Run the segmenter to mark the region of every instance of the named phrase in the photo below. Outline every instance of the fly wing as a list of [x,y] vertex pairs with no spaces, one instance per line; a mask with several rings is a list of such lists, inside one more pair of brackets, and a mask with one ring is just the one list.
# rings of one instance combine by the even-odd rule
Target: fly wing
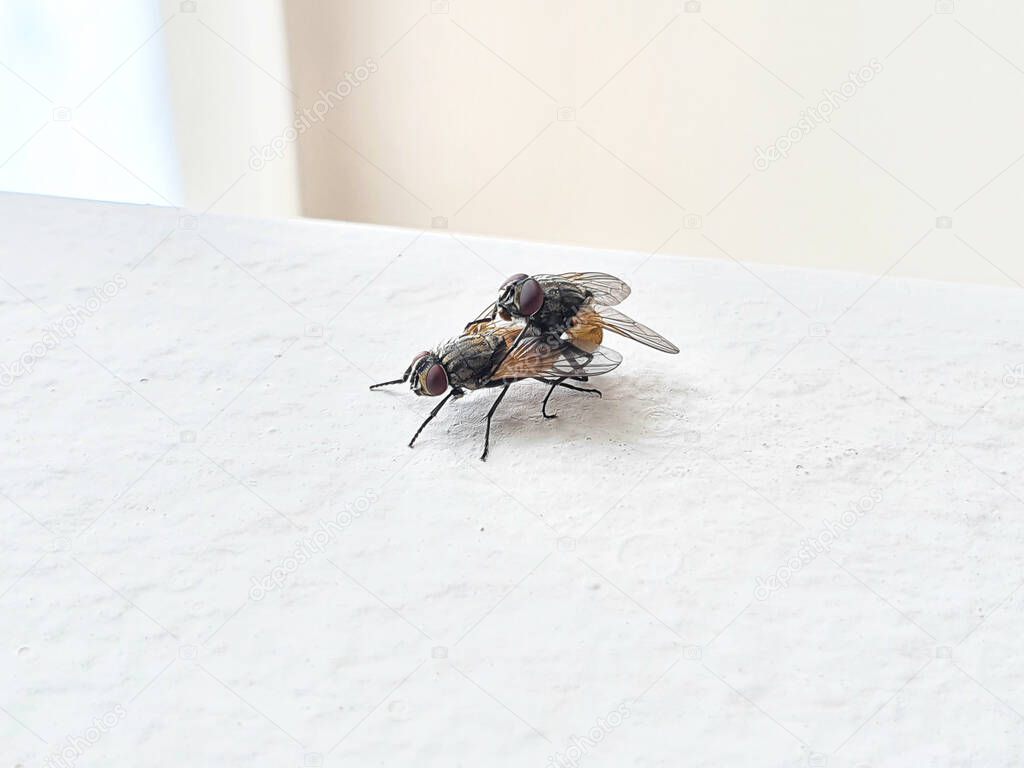
[[678,347],[650,328],[636,321],[615,309],[607,307],[597,307],[596,309],[581,313],[577,318],[583,327],[596,324],[603,328],[639,342],[657,350],[672,354],[679,353]]
[[594,303],[605,306],[617,305],[629,296],[631,290],[628,284],[616,277],[605,273],[595,272],[574,272],[557,275],[539,275],[535,276],[540,282],[553,281],[567,281],[575,283],[593,294],[594,298]]
[[597,345],[588,350],[574,344],[568,339],[561,339],[550,336],[533,336],[521,340],[508,354],[493,374],[492,379],[502,380],[515,379],[595,376],[609,372],[619,365],[623,359],[616,351]]
[[603,346],[598,346],[589,352],[568,343],[567,349],[562,352],[561,359],[552,364],[550,375],[562,377],[586,377],[604,374],[616,368],[622,361],[622,357],[618,352]]

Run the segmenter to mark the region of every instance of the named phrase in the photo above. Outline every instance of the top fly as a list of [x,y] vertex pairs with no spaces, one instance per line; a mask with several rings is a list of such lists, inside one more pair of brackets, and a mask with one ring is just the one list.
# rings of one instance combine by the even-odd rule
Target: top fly
[[557,275],[541,274],[531,276],[521,273],[509,277],[500,287],[497,300],[481,313],[475,322],[493,320],[496,316],[506,320],[521,319],[527,324],[517,341],[535,334],[559,336],[568,332],[597,344],[601,342],[604,330],[609,330],[663,352],[674,354],[679,352],[678,347],[656,332],[613,308],[630,294],[630,287],[620,279],[608,274],[596,272],[575,272]]

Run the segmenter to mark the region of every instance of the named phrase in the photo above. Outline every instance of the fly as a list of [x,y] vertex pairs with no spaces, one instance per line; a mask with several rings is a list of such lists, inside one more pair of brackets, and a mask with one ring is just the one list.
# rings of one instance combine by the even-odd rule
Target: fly
[[551,385],[542,405],[542,414],[546,419],[555,417],[546,413],[547,400],[558,386],[601,395],[598,390],[569,385],[566,380],[587,381],[589,377],[604,374],[617,367],[622,359],[619,353],[591,342],[585,335],[577,337],[570,333],[524,335],[528,328],[521,323],[490,320],[471,323],[461,335],[415,357],[400,379],[372,385],[370,389],[408,382],[415,395],[436,397],[448,393],[433,409],[408,443],[412,447],[420,433],[450,399],[460,399],[469,390],[503,387],[487,414],[484,447],[480,460],[487,460],[491,420],[499,404],[512,384],[531,379]]
[[557,337],[569,333],[592,344],[601,344],[604,330],[611,331],[663,352],[676,354],[680,349],[660,334],[613,308],[630,295],[630,288],[624,281],[611,275],[598,272],[575,272],[556,275],[540,274],[531,276],[521,273],[509,277],[500,287],[498,297],[468,328],[476,322],[493,320],[497,317],[507,320],[522,319],[526,326],[518,340],[534,335],[553,335]]

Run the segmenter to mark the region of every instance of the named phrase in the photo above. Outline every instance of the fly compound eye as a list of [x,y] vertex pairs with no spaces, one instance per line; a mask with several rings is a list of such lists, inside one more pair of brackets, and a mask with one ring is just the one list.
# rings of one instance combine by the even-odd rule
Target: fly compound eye
[[528,277],[522,284],[520,288],[519,299],[519,310],[523,316],[529,317],[537,313],[542,307],[544,300],[544,292],[537,280]]
[[425,378],[425,390],[428,395],[433,396],[441,395],[448,387],[448,377],[444,368],[439,364],[435,364],[428,369]]
[[415,356],[410,364],[410,368],[414,369],[417,364],[424,358],[430,354],[428,351],[423,351]]
[[507,278],[501,286],[499,290],[503,290],[514,284],[519,282],[529,276],[524,273],[518,273]]

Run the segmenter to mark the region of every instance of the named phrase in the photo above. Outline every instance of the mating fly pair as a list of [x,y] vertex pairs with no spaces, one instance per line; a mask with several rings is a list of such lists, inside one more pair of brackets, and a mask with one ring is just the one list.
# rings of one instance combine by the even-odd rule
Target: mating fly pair
[[513,275],[500,286],[498,299],[467,325],[461,335],[415,357],[400,379],[373,385],[370,389],[408,382],[416,395],[437,396],[447,393],[412,436],[410,448],[424,428],[450,399],[462,397],[469,390],[503,387],[486,416],[485,442],[481,460],[487,459],[491,419],[511,384],[531,379],[551,385],[541,407],[544,418],[555,418],[545,412],[548,400],[557,386],[601,395],[599,390],[568,384],[567,380],[582,382],[615,369],[623,358],[616,352],[600,345],[606,329],[664,352],[677,353],[678,348],[656,332],[611,308],[630,295],[629,285],[605,273],[588,272],[557,275]]

